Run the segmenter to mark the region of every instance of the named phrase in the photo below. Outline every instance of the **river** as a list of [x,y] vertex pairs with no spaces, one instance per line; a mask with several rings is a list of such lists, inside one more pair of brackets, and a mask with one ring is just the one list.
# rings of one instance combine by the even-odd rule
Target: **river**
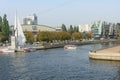
[[88,54],[89,50],[94,50],[104,48],[110,46],[116,45],[116,43],[104,43],[100,44],[95,44],[85,45],[77,46],[79,47],[75,50],[65,50],[62,48],[51,49],[45,50],[39,50],[34,52],[26,53],[18,53],[4,54],[0,54],[0,80],[120,80],[120,62],[118,61],[107,61],[93,60],[89,59]]

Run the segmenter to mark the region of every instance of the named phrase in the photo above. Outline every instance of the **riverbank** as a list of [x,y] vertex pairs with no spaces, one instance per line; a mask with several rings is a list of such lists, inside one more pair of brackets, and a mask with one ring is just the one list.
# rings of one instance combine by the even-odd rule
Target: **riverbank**
[[[27,47],[29,47],[33,48],[37,50],[42,50],[49,49],[58,48],[62,48],[66,45],[77,45],[77,46],[81,45],[94,44],[102,43],[111,42],[118,42],[118,40],[114,39],[109,39],[111,40],[106,39],[108,40],[93,40],[95,41],[88,40],[84,40],[82,41],[78,40],[74,40],[70,41],[70,40],[61,41],[47,42],[42,42],[35,44],[31,45],[27,45]],[[0,46],[0,49],[8,47],[6,46]]]
[[93,59],[106,60],[120,60],[120,45],[119,45],[117,46],[116,46],[104,49],[94,51],[90,51],[89,54],[89,58]]
[[92,41],[88,40],[81,41],[75,40],[77,41],[62,41],[50,43],[40,43],[36,45],[35,46],[36,49],[39,50],[47,49],[58,48],[64,47],[66,45],[72,45],[70,44],[75,45],[80,45],[93,44],[101,43],[112,42],[117,42],[119,41],[115,39],[112,39],[108,40],[96,40]]

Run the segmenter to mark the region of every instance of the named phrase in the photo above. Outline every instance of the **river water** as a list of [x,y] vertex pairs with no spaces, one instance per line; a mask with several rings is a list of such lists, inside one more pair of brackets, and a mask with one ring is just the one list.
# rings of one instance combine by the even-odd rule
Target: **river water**
[[53,49],[43,50],[39,50],[34,52],[28,53],[18,53],[4,54],[0,54],[0,80],[120,80],[120,62],[118,61],[107,61],[93,60],[89,59],[88,54],[89,50],[94,50],[104,48],[110,46],[116,45],[116,43],[104,43],[100,44],[96,44],[86,45],[77,46],[79,47],[75,50],[65,50],[62,48]]

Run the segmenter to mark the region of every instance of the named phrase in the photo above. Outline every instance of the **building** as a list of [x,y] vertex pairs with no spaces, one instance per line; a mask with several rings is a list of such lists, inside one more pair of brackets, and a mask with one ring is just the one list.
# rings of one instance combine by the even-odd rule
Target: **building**
[[56,31],[58,32],[62,31],[62,28],[60,27],[56,27]]
[[41,25],[22,25],[22,28],[24,32],[31,32],[36,33],[40,31],[56,31],[56,28],[50,27],[51,26]]
[[91,30],[93,38],[97,39],[104,38],[115,38],[116,37],[117,27],[116,29],[116,24],[114,23],[110,23],[103,21],[97,21],[91,24]]
[[37,25],[38,24],[38,20],[36,14],[31,15],[33,16],[27,16],[27,17],[23,19],[23,25]]
[[27,16],[27,17],[23,19],[23,23],[22,28],[24,32],[30,32],[37,33],[39,31],[56,31],[56,29],[52,27],[44,25],[38,25],[38,20],[36,14],[31,15],[33,16]]
[[84,33],[91,32],[91,27],[89,25],[85,24],[86,25],[79,25],[79,32],[80,32]]
[[99,39],[102,35],[102,27],[103,23],[100,21],[96,21],[98,22],[94,22],[90,25],[91,27],[92,37],[96,39]]

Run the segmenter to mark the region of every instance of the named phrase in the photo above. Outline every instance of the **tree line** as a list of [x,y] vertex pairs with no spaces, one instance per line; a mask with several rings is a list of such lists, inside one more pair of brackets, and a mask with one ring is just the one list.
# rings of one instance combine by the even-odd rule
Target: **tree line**
[[9,39],[9,30],[10,32],[9,28],[10,29],[8,20],[7,19],[7,15],[5,13],[3,17],[0,16],[0,42],[3,42]]
[[42,41],[48,42],[52,42],[56,40],[57,41],[73,40],[79,40],[86,39],[90,39],[91,37],[91,33],[88,33],[84,34],[79,32],[75,32],[71,34],[68,32],[63,31],[59,32],[56,32],[42,31],[43,32],[39,31],[36,36],[36,38],[32,32],[25,32],[26,40],[27,38],[27,43],[32,43],[36,41],[39,42],[44,42]]
[[85,33],[80,33],[78,29],[78,26],[74,26],[74,28],[71,24],[70,26],[71,27],[67,29],[64,23],[63,25],[62,23],[61,27],[62,31],[58,32],[43,31],[39,31],[36,35],[35,37],[34,34],[31,32],[25,32],[26,40],[27,38],[27,43],[32,43],[36,41],[41,42],[42,41],[49,42],[53,42],[55,40],[59,41],[70,40],[75,40],[90,39],[91,37],[91,33],[90,32],[83,34]]

